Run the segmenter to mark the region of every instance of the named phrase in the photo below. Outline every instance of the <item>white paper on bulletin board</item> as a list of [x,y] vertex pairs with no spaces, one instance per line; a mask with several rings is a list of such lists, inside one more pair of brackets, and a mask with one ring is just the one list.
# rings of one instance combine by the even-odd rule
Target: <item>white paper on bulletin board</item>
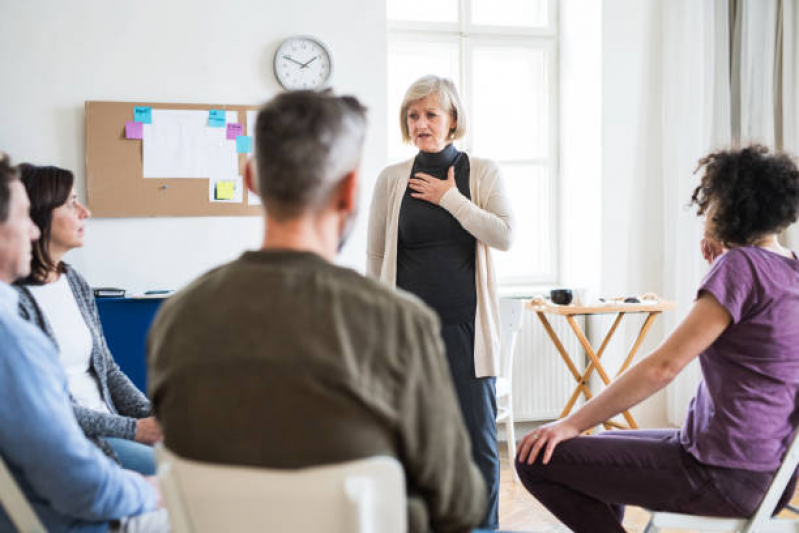
[[253,141],[255,141],[255,130],[258,112],[259,111],[249,110],[246,112],[247,126],[248,132],[247,134],[253,137]]
[[[255,130],[258,111],[248,110],[246,114],[247,126],[247,134],[253,138],[253,150],[256,151],[257,144]],[[248,191],[247,198],[247,205],[261,205],[261,201],[260,197],[251,191]]]
[[[205,110],[174,110],[152,109],[152,124],[144,124],[142,133],[143,171],[143,178],[193,178],[234,177],[238,175],[238,157],[235,140],[229,140],[226,136],[227,127],[212,127],[208,125],[209,112]],[[226,123],[238,123],[238,113],[230,110],[226,115]]]

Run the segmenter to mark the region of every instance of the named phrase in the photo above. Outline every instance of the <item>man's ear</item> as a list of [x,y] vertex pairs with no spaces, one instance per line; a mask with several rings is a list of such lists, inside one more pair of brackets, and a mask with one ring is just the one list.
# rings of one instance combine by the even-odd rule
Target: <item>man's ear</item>
[[258,189],[258,185],[257,178],[254,166],[254,160],[251,156],[247,161],[244,168],[244,183],[247,189],[255,194],[260,196],[260,193]]
[[336,195],[336,200],[335,204],[337,209],[349,213],[355,211],[358,205],[359,181],[359,170],[355,169],[345,175],[343,179],[340,181]]

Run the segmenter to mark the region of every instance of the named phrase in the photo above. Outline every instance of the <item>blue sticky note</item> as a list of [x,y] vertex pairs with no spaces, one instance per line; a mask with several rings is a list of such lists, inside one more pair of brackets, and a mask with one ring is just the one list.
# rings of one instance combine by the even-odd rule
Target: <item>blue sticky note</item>
[[209,111],[208,126],[213,127],[224,127],[226,123],[226,115],[224,110],[219,110],[213,109]]
[[252,151],[253,141],[252,136],[238,136],[236,139],[236,143],[237,153],[251,153]]
[[152,111],[151,107],[147,106],[134,106],[134,121],[147,124],[152,124]]

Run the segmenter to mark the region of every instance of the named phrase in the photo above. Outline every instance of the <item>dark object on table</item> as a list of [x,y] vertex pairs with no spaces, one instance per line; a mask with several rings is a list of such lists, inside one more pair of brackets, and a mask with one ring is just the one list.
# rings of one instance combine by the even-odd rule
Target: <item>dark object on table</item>
[[124,297],[126,292],[125,289],[109,287],[99,287],[93,289],[95,298],[120,298]]
[[572,290],[568,289],[555,289],[550,292],[550,298],[553,303],[561,305],[568,305],[572,302],[573,298],[573,294]]
[[641,303],[641,301],[639,298],[632,296],[633,297],[628,297],[624,299],[624,303]]

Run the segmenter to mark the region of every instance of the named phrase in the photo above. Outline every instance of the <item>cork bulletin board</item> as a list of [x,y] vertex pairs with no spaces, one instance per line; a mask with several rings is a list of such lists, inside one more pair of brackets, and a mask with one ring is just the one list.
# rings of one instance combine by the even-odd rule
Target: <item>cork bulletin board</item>
[[[255,106],[129,102],[87,101],[85,105],[86,165],[88,206],[95,217],[215,216],[257,216],[262,213],[257,196],[248,192],[241,181],[237,182],[236,198],[221,195],[222,186],[232,185],[232,181],[220,184],[214,180],[220,176],[196,176],[204,174],[202,169],[194,171],[192,177],[175,176],[161,177],[151,174],[145,177],[144,144],[150,138],[146,132],[142,139],[142,124],[128,124],[139,120],[139,112],[148,108],[152,110],[152,116],[156,117],[157,110],[184,111],[200,111],[211,114],[209,125],[213,119],[214,110],[220,110],[233,130],[228,129],[226,133],[233,146],[242,146],[246,148],[234,148],[227,174],[238,172],[238,180],[242,180],[244,164],[251,154],[252,137],[245,139],[235,136],[238,128],[245,134],[251,131],[247,121],[252,119],[259,108]],[[161,149],[162,159],[168,163],[173,155],[177,162],[185,154],[180,154],[180,143],[168,146],[175,152],[170,154]],[[214,187],[219,187],[221,201],[215,201]],[[220,129],[227,128],[223,117]],[[239,123],[240,127],[231,122],[231,117]],[[158,121],[154,118],[151,123],[153,128]]]

